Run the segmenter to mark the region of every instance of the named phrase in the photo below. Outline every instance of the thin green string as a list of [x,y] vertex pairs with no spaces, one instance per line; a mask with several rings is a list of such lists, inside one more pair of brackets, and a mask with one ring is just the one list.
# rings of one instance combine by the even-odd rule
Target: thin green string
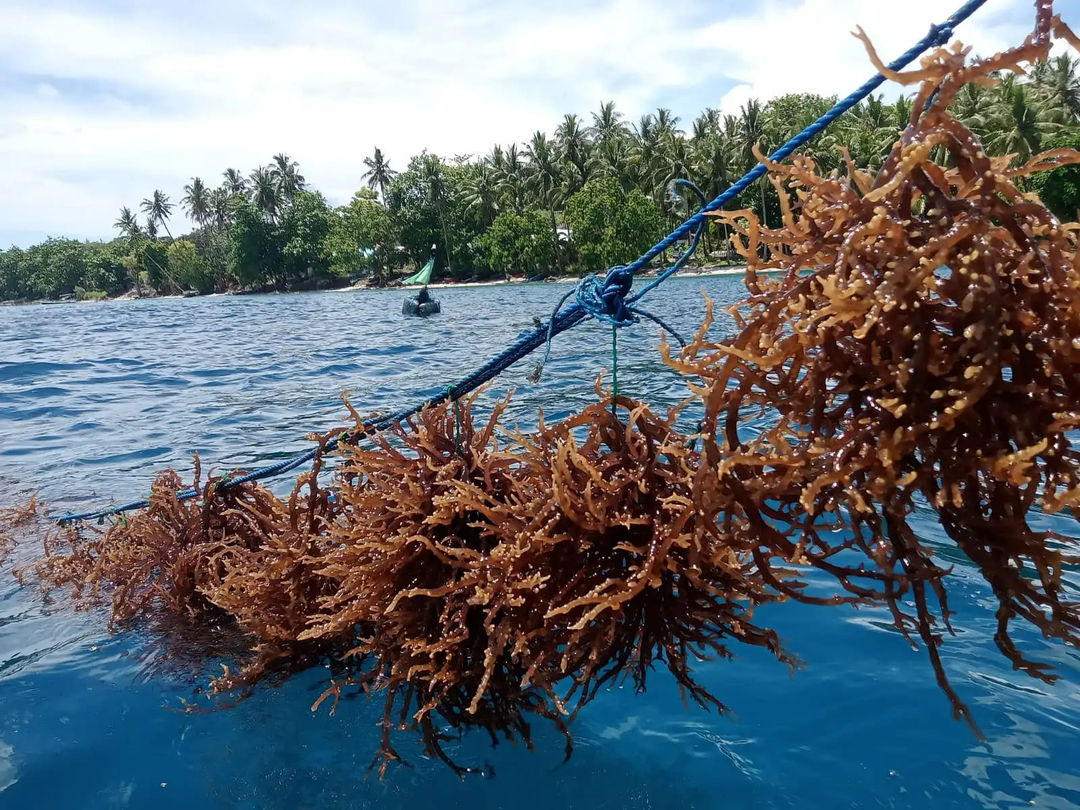
[[[461,455],[460,430],[460,406],[458,398],[452,398],[453,403],[455,422],[455,430],[454,432],[456,452]],[[448,398],[452,397],[453,386],[449,386],[445,389],[445,393]]]
[[612,400],[612,415],[617,418],[617,399],[619,391],[618,376],[617,332],[617,327],[612,326],[612,373],[613,377]]

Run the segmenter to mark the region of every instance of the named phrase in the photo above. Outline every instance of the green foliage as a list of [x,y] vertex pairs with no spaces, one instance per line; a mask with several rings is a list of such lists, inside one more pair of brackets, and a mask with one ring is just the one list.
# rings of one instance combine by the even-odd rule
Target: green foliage
[[[754,147],[768,151],[798,132],[828,108],[834,98],[798,92],[766,101],[751,98],[736,111],[705,110],[683,128],[671,110],[661,108],[629,124],[612,101],[590,115],[565,114],[551,134],[539,130],[522,142],[495,146],[486,157],[446,160],[425,151],[413,157],[399,174],[380,148],[364,160],[366,188],[334,211],[307,184],[296,162],[283,152],[249,174],[230,167],[215,188],[192,176],[177,203],[196,228],[181,240],[194,245],[168,250],[174,205],[164,190],[156,190],[139,205],[121,208],[115,225],[122,237],[109,245],[54,239],[24,250],[0,251],[0,298],[7,300],[66,296],[79,289],[119,294],[136,286],[138,293],[273,286],[323,285],[367,273],[383,277],[404,264],[424,265],[436,245],[437,279],[543,271],[576,257],[582,269],[599,272],[635,257],[688,214],[686,203],[668,193],[673,179],[688,178],[713,199],[754,165]],[[1080,62],[1065,54],[1034,66],[1026,77],[1005,76],[996,86],[967,86],[956,96],[952,111],[978,135],[988,155],[1017,154],[1020,160],[1043,149],[1080,145]],[[912,98],[903,96],[890,103],[875,95],[858,104],[802,150],[823,168],[846,171],[839,148],[846,148],[856,166],[876,172],[912,113]],[[1059,218],[1072,221],[1080,204],[1080,167],[1066,166],[1029,181]],[[767,227],[780,224],[779,196],[770,183],[758,181],[725,206],[726,210],[751,209]],[[718,225],[706,236],[705,247],[715,261],[726,249],[727,229]],[[570,225],[574,236],[569,250],[556,247],[559,222]],[[539,239],[540,218],[548,238]]]
[[131,281],[130,273],[123,263],[123,251],[119,246],[99,245],[89,245],[88,249],[87,264],[83,286],[89,290],[102,292],[107,295],[120,295],[129,288]]
[[230,246],[228,264],[229,272],[241,286],[249,287],[263,284],[280,277],[282,265],[282,252],[276,229],[263,215],[262,210],[247,198],[238,198],[233,209],[233,224],[230,234]]
[[292,204],[286,208],[279,227],[278,241],[281,246],[282,268],[285,279],[328,278],[330,267],[330,256],[327,246],[327,239],[333,226],[333,215],[322,195],[316,192],[298,191],[294,194]]
[[515,273],[528,275],[548,271],[555,263],[555,250],[547,214],[537,209],[528,209],[522,216],[509,211],[498,214],[490,228],[480,237],[479,246],[492,270],[507,275]]
[[164,293],[175,293],[183,291],[170,271],[167,247],[161,242],[155,239],[143,241],[136,250],[135,256],[142,269],[146,274],[149,284],[154,290]]
[[573,243],[580,255],[582,267],[589,272],[598,273],[611,267],[632,260],[653,244],[663,232],[663,220],[655,205],[639,191],[624,192],[619,183],[610,177],[590,181],[568,201],[566,215]]
[[194,243],[185,239],[179,239],[169,245],[167,253],[169,267],[179,283],[186,288],[195,290],[202,294],[206,294],[212,292],[214,288],[214,274],[208,261],[198,254]]
[[[1064,166],[1036,175],[1031,182],[1032,187],[1049,209],[1063,221],[1075,221],[1080,211],[1080,165],[1073,164]],[[1074,127],[1059,135],[1045,139],[1041,146],[1045,150],[1066,148],[1080,151],[1080,127]]]
[[357,192],[349,204],[336,209],[327,242],[332,272],[338,275],[347,277],[362,272],[369,272],[376,275],[383,275],[393,260],[394,253],[392,248],[396,241],[394,225],[389,213],[377,200],[374,192],[367,188]]
[[16,300],[27,297],[31,288],[29,276],[29,266],[25,258],[25,252],[17,247],[13,247],[9,250],[0,252],[0,300]]

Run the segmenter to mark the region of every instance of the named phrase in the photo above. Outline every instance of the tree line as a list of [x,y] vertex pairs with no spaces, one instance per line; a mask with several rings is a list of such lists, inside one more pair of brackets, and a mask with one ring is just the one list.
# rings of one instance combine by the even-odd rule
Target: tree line
[[[446,158],[424,151],[397,172],[380,148],[364,160],[363,186],[346,205],[334,207],[304,179],[297,162],[284,153],[247,174],[229,167],[215,186],[193,176],[176,201],[159,189],[133,207],[123,206],[114,225],[119,236],[105,243],[53,238],[29,248],[0,251],[0,300],[159,294],[339,286],[365,277],[378,285],[435,257],[439,277],[457,280],[600,270],[636,257],[697,205],[674,191],[673,180],[688,178],[712,199],[755,164],[754,147],[768,154],[834,105],[836,97],[790,93],[764,103],[753,98],[732,115],[707,108],[684,129],[679,118],[663,108],[629,123],[611,101],[586,117],[567,113],[551,135],[538,130],[523,144],[495,145],[487,155]],[[1004,75],[995,87],[965,86],[955,101],[954,112],[978,134],[990,155],[1014,154],[1019,162],[1049,148],[1080,148],[1080,61],[1065,53],[1035,67],[1027,78]],[[846,153],[859,168],[878,169],[911,114],[911,98],[903,96],[891,103],[871,95],[803,150],[825,169],[843,169]],[[1033,180],[1031,186],[1061,219],[1075,220],[1080,202],[1080,166],[1066,166]],[[762,179],[726,207],[753,210],[767,226],[780,223],[780,202],[774,187]],[[726,232],[707,232],[704,249],[713,262],[730,258]]]

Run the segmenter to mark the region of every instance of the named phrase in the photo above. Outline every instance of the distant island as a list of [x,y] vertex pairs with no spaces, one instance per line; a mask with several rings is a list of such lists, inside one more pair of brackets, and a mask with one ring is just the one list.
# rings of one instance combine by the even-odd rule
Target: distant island
[[[297,162],[284,153],[247,174],[231,167],[215,187],[194,176],[176,199],[159,189],[135,206],[123,206],[114,225],[119,236],[105,243],[54,238],[28,248],[0,251],[0,301],[91,300],[107,298],[392,285],[435,256],[435,279],[444,283],[483,282],[514,277],[534,280],[603,270],[637,257],[698,205],[673,191],[673,180],[687,178],[713,199],[757,162],[754,147],[768,153],[824,113],[837,99],[810,94],[788,94],[764,103],[750,99],[735,116],[706,108],[685,132],[671,111],[662,108],[629,125],[611,101],[585,119],[567,113],[551,138],[539,130],[525,144],[496,145],[487,156],[446,159],[424,151],[398,173],[378,147],[365,161],[362,187],[345,206],[334,207],[305,181]],[[1080,62],[1066,53],[1038,65],[1024,81],[1008,75],[995,87],[964,86],[953,110],[978,135],[989,155],[1011,155],[1018,164],[1049,148],[1080,148]],[[847,113],[803,152],[826,170],[878,169],[911,116],[911,98],[902,96],[891,104],[874,95]],[[1064,166],[1026,183],[1061,220],[1075,220],[1080,203],[1080,166]],[[781,222],[779,192],[765,178],[743,192],[727,209],[753,211],[765,225]],[[715,265],[736,260],[725,227],[713,224],[702,242],[703,262]],[[178,207],[192,229],[174,237]]]

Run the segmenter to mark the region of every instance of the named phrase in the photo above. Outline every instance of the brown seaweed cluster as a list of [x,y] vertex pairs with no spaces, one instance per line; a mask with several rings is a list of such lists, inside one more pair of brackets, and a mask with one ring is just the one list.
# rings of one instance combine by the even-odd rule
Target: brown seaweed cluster
[[[695,480],[708,473],[675,425],[678,409],[661,418],[642,403],[620,398],[618,418],[605,398],[570,419],[525,435],[498,428],[504,400],[480,428],[473,424],[472,400],[426,409],[417,420],[374,436],[369,446],[343,445],[331,487],[318,485],[323,456],[285,501],[255,483],[225,490],[195,471],[199,500],[178,501],[182,481],[170,471],[155,481],[149,508],[102,531],[84,528],[50,544],[34,572],[47,587],[68,587],[84,606],[107,596],[114,630],[142,620],[157,634],[173,622],[235,625],[249,640],[247,655],[212,683],[210,692],[240,699],[255,685],[328,661],[339,674],[313,708],[349,689],[383,693],[382,769],[398,756],[390,735],[397,728],[418,733],[427,753],[466,773],[443,750],[447,727],[460,732],[474,727],[531,745],[530,717],[551,720],[570,740],[567,724],[604,684],[629,676],[641,691],[654,664],[661,661],[692,700],[724,709],[691,675],[694,660],[730,656],[733,641],[763,647],[793,665],[773,631],[753,623],[754,607],[780,598],[756,571],[740,532],[746,520],[720,525],[694,499]],[[365,425],[353,411],[357,431]]]
[[[783,229],[763,230],[751,212],[722,213],[749,265],[749,298],[731,309],[740,331],[732,341],[710,342],[703,331],[673,366],[705,380],[699,392],[706,406],[704,464],[718,474],[704,481],[707,489],[735,490],[756,524],[765,553],[789,544],[788,559],[826,572],[839,583],[835,596],[809,595],[801,581],[771,578],[769,554],[754,552],[763,576],[789,597],[814,602],[885,602],[904,636],[921,638],[957,715],[971,716],[948,684],[938,652],[942,628],[950,629],[943,568],[910,524],[915,509],[932,508],[949,538],[973,561],[998,598],[996,644],[1016,668],[1049,682],[1056,677],[1015,648],[1009,625],[1018,618],[1037,627],[1045,637],[1080,646],[1080,609],[1063,590],[1062,572],[1080,561],[1078,538],[1032,528],[1029,512],[1070,512],[1080,499],[1080,458],[1075,441],[1080,419],[1080,272],[1076,226],[1064,226],[1018,184],[1033,172],[1080,160],[1080,155],[1063,150],[1038,156],[1025,166],[1010,169],[1011,156],[993,160],[948,108],[959,87],[1047,56],[1051,29],[1077,40],[1042,3],[1037,30],[1022,46],[969,66],[964,48],[940,49],[911,74],[891,74],[870,51],[877,67],[896,81],[921,83],[909,125],[875,177],[848,164],[847,175],[820,176],[812,159],[795,158],[791,165],[768,164],[783,205]],[[739,428],[748,412],[771,414],[773,423],[751,442],[740,439]],[[757,276],[762,270],[781,273],[774,281]]]
[[38,502],[36,496],[30,499],[27,503],[7,509],[0,509],[0,564],[3,564],[15,545],[16,531],[32,523],[38,515]]
[[[570,740],[568,724],[603,686],[627,678],[641,691],[653,667],[663,665],[691,700],[725,709],[693,676],[695,660],[731,657],[735,643],[761,647],[791,667],[795,662],[773,631],[754,620],[758,606],[787,599],[826,605],[886,605],[904,636],[925,643],[940,684],[960,716],[971,717],[947,681],[938,650],[950,622],[945,585],[948,571],[911,526],[916,510],[933,510],[950,540],[973,561],[998,598],[998,645],[1016,668],[1048,681],[1055,676],[1015,647],[1009,625],[1019,619],[1059,642],[1080,645],[1080,607],[1065,593],[1062,572],[1080,561],[1077,539],[1032,527],[1031,512],[1068,512],[1080,502],[1080,273],[1076,227],[1065,227],[1022,188],[1023,177],[1079,157],[1050,152],[1021,167],[986,156],[975,138],[947,109],[960,86],[1046,56],[1051,32],[1072,36],[1040,1],[1036,33],[1020,47],[970,66],[963,48],[938,49],[915,72],[889,77],[921,84],[910,123],[876,177],[855,169],[822,177],[807,157],[768,167],[784,206],[783,228],[763,229],[750,212],[723,213],[749,263],[747,299],[731,309],[739,330],[731,340],[710,340],[711,311],[690,347],[667,361],[685,374],[705,417],[693,437],[676,428],[680,408],[661,416],[639,401],[604,397],[566,421],[522,433],[500,426],[505,400],[483,422],[474,418],[475,398],[429,408],[404,424],[325,453],[342,428],[318,437],[320,453],[286,499],[255,483],[221,488],[222,478],[194,473],[198,499],[180,501],[180,476],[167,471],[155,483],[148,508],[101,531],[86,526],[50,540],[34,572],[45,588],[69,587],[79,605],[109,599],[114,630],[141,623],[162,634],[169,623],[233,629],[245,639],[244,651],[209,687],[226,703],[315,664],[330,664],[333,678],[313,708],[355,691],[383,697],[380,773],[398,756],[391,733],[401,729],[418,737],[426,752],[465,774],[444,749],[449,735],[475,729],[532,746],[531,722],[549,720]],[[365,419],[350,407],[352,437],[365,433]]]
[[383,754],[394,757],[389,738],[395,697],[401,726],[418,726],[429,752],[447,760],[432,715],[458,729],[474,726],[517,734],[529,744],[528,713],[546,717],[560,727],[606,683],[629,674],[641,690],[653,662],[662,660],[688,695],[700,703],[723,706],[691,677],[691,662],[698,657],[727,656],[730,640],[762,646],[789,662],[775,634],[752,623],[754,605],[774,599],[724,532],[707,519],[691,498],[698,457],[673,427],[676,411],[661,419],[643,404],[620,399],[627,419],[617,420],[604,400],[566,421],[497,443],[496,426],[502,407],[497,407],[482,430],[473,430],[470,402],[456,418],[448,407],[429,411],[415,431],[401,427],[377,439],[374,449],[349,448],[342,471],[343,519],[329,529],[333,547],[319,573],[338,583],[303,638],[334,638],[362,627],[354,653],[369,662],[366,674],[348,683],[377,683],[387,691]]

